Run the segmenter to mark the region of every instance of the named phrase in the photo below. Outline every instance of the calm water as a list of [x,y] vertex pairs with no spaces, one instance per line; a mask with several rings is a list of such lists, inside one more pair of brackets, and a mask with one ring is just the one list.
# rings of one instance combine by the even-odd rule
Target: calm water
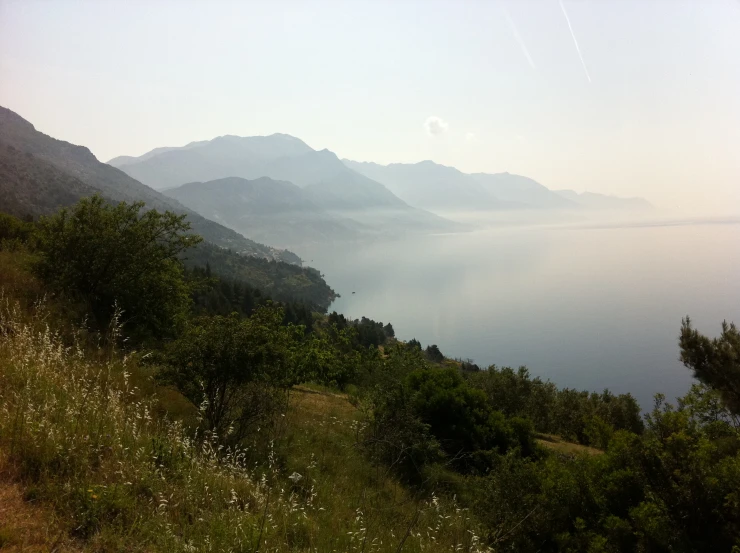
[[360,247],[304,252],[325,275],[328,283],[342,295],[331,307],[352,318],[366,317],[392,323],[400,339],[418,338],[424,346],[435,342],[448,357],[472,358],[480,365],[527,366],[533,374],[548,378],[561,386],[632,393],[645,409],[651,406],[653,393],[662,392],[672,399],[688,390],[691,380],[689,372],[678,360],[677,338],[682,316],[690,314],[698,328],[715,336],[723,319],[740,321],[740,224],[734,223],[615,228],[511,228],[456,235],[430,236]]

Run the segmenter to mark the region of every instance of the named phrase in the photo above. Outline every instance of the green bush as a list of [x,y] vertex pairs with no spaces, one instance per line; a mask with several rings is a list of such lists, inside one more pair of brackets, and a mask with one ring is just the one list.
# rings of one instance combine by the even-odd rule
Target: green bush
[[0,213],[0,251],[16,251],[28,242],[34,228],[33,224],[4,213]]
[[722,324],[722,332],[719,338],[711,339],[701,334],[696,330],[692,328],[690,318],[686,317],[682,322],[680,338],[681,359],[686,366],[691,369],[696,378],[719,392],[728,409],[736,416],[740,416],[740,333],[734,323],[728,324],[725,320]]
[[228,317],[205,317],[197,320],[188,326],[180,337],[167,347],[167,366],[159,375],[160,380],[173,385],[202,412],[208,428],[223,440],[237,443],[247,436],[253,428],[270,420],[276,411],[284,407],[284,390],[297,382],[296,365],[297,347],[302,331],[300,327],[283,326],[283,310],[269,305],[258,309],[249,318],[240,318],[235,314]]
[[183,269],[177,255],[201,241],[200,237],[186,233],[190,228],[183,215],[152,210],[142,212],[144,203],[109,205],[99,196],[83,199],[69,210],[64,209],[39,221],[36,243],[40,258],[35,271],[52,291],[83,301],[99,328],[108,325],[118,309],[125,328],[140,338],[158,338],[174,334],[183,324],[189,312],[190,290],[183,277]]

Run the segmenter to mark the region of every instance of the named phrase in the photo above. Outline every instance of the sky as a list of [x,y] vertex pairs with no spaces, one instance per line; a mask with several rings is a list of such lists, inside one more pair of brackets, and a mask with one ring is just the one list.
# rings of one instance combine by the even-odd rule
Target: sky
[[226,134],[249,136],[280,132],[295,135],[317,149],[328,148],[344,158],[382,163],[431,160],[469,172],[510,172],[530,176],[548,187],[645,197],[660,207],[716,214],[740,213],[740,0],[667,1],[649,0],[480,0],[436,2],[432,0],[260,1],[251,2],[0,0],[0,104],[15,111],[51,136],[87,146],[103,162],[117,155],[140,155],[158,146],[175,146]]

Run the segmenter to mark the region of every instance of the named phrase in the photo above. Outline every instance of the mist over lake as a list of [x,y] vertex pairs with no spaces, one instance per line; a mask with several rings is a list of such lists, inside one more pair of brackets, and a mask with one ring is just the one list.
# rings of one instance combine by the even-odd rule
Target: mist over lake
[[341,295],[330,308],[353,318],[366,317],[392,323],[399,339],[417,338],[425,346],[435,342],[447,357],[471,358],[481,366],[527,366],[532,373],[564,386],[600,391],[607,387],[616,393],[631,392],[645,410],[651,407],[653,394],[662,392],[671,400],[687,391],[693,378],[680,361],[677,340],[682,316],[690,315],[698,328],[713,336],[719,333],[722,319],[740,321],[740,225],[737,220],[704,220],[642,225],[603,225],[501,228],[468,233],[419,237],[355,246],[309,249],[300,252],[309,265],[320,268],[328,283]]

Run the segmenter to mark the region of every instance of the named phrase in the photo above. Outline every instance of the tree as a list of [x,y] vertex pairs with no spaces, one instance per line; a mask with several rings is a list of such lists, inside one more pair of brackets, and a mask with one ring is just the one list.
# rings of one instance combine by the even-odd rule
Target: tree
[[456,368],[430,368],[417,370],[409,374],[405,381],[414,411],[424,423],[428,425],[444,451],[453,456],[460,454],[469,454],[479,451],[497,450],[501,452],[519,445],[524,449],[529,449],[531,437],[531,429],[517,421],[516,429],[502,413],[493,409],[482,391],[469,386]]
[[711,388],[717,390],[730,411],[735,415],[740,415],[740,333],[734,323],[728,324],[725,320],[722,324],[722,332],[719,338],[711,339],[701,334],[691,326],[691,319],[687,316],[682,322],[680,338],[681,360],[685,366],[691,369],[697,379]]
[[406,347],[411,350],[416,350],[421,351],[422,347],[420,342],[415,338],[413,338],[406,343]]
[[183,215],[153,210],[142,212],[144,203],[110,205],[98,196],[83,199],[70,209],[63,209],[54,215],[40,219],[36,239],[36,246],[41,255],[34,269],[51,289],[85,302],[95,322],[102,327],[109,322],[116,308],[121,309],[124,326],[132,329],[141,337],[161,337],[170,334],[185,321],[191,299],[178,254],[200,242],[201,237],[187,233],[190,227]]
[[236,443],[247,436],[253,427],[269,418],[283,403],[284,391],[296,382],[295,362],[298,342],[303,328],[283,325],[283,311],[270,305],[257,309],[251,317],[241,319],[238,315],[206,317],[187,327],[180,338],[170,344],[167,356],[167,366],[160,375],[160,380],[174,385],[187,399],[200,408],[209,430]]
[[427,358],[431,361],[436,363],[440,363],[444,360],[444,356],[436,344],[432,344],[426,348],[425,353]]

